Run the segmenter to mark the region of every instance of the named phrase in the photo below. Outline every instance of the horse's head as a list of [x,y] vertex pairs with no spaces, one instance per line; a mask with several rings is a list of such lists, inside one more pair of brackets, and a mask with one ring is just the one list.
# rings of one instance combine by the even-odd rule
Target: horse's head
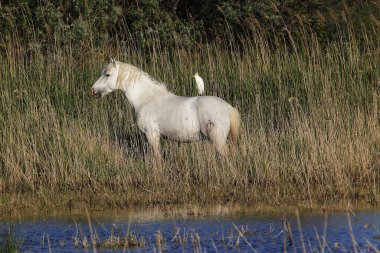
[[113,58],[111,58],[109,64],[104,68],[100,77],[94,84],[92,87],[91,91],[92,95],[96,98],[100,98],[117,89],[117,83],[119,66]]

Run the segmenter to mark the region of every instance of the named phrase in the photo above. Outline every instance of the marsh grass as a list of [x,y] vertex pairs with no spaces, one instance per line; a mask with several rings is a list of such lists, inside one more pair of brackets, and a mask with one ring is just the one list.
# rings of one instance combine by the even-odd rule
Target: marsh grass
[[[157,43],[150,52],[140,50],[133,44],[106,45],[102,48],[81,48],[65,45],[46,55],[28,51],[16,41],[8,46],[0,59],[1,106],[0,111],[0,188],[3,193],[30,193],[47,203],[63,205],[82,200],[101,205],[118,205],[197,202],[204,203],[249,202],[284,203],[318,203],[350,201],[364,201],[375,203],[379,202],[380,135],[378,111],[380,74],[380,56],[371,53],[379,51],[378,39],[359,43],[351,31],[348,38],[322,46],[310,35],[303,42],[290,47],[285,44],[274,49],[262,38],[227,44],[217,42],[192,48],[166,48]],[[238,108],[242,115],[242,129],[237,152],[226,158],[219,157],[209,142],[181,143],[162,139],[164,161],[158,162],[153,159],[145,139],[136,126],[132,109],[120,91],[116,92],[99,101],[90,97],[89,88],[98,77],[109,53],[119,60],[133,64],[149,73],[155,78],[166,83],[169,90],[179,95],[192,96],[196,94],[194,81],[190,77],[197,71],[205,79],[205,94],[219,96]]]
[[[101,253],[103,250],[125,250],[129,249],[145,247],[146,245],[146,239],[131,232],[127,233],[128,234],[122,235],[116,234],[112,231],[110,235],[103,239],[99,238],[96,232],[88,236],[87,235],[77,236],[72,236],[72,242],[68,244],[70,245],[72,244],[75,249],[92,249],[95,253],[98,249]],[[64,248],[67,247],[66,242],[63,238],[59,243],[60,248]]]
[[0,240],[0,252],[3,253],[13,253],[18,252],[21,247],[23,243],[22,240],[21,240],[16,237],[16,233],[13,224],[7,224],[7,231],[3,234],[1,235]]

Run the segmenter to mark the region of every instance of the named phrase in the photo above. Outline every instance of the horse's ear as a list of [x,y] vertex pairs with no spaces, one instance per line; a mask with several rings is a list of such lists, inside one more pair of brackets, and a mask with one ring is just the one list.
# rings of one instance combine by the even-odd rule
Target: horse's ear
[[114,58],[110,56],[109,59],[110,57],[110,63],[112,63],[115,67],[116,65],[116,63]]

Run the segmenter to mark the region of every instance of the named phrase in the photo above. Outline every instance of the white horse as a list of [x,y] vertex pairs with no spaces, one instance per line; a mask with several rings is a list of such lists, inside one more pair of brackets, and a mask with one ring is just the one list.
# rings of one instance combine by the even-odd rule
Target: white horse
[[218,152],[224,156],[228,153],[226,142],[229,135],[235,145],[237,142],[240,124],[240,115],[237,109],[218,97],[212,96],[182,97],[169,92],[164,84],[157,81],[148,74],[137,68],[129,64],[122,63],[111,59],[111,62],[104,68],[100,77],[91,88],[92,95],[97,98],[103,97],[110,92],[117,90],[121,90],[124,94],[135,111],[138,127],[146,136],[148,141],[152,148],[155,156],[161,157],[160,150],[160,136],[163,135],[171,139],[182,141],[196,141],[201,139],[204,134],[215,146]]

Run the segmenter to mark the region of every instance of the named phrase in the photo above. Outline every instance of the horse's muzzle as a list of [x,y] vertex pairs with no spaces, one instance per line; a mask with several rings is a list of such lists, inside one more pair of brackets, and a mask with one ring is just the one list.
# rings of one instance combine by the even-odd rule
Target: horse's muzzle
[[97,92],[97,90],[93,88],[91,88],[91,95],[96,98],[100,98],[101,96],[100,92]]

